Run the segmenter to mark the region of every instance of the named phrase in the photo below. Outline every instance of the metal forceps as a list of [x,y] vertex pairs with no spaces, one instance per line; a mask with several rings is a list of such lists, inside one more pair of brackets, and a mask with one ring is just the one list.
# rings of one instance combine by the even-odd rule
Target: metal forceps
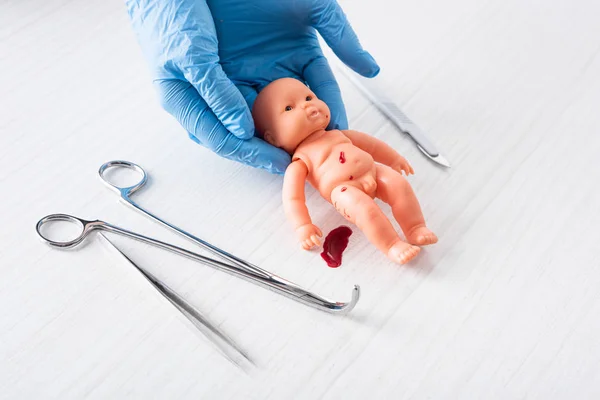
[[[147,181],[147,175],[144,169],[135,163],[124,161],[110,161],[101,166],[98,173],[103,182],[111,189],[119,194],[121,201],[131,207],[157,222],[228,262],[212,259],[174,245],[129,231],[100,220],[89,221],[63,214],[55,214],[44,217],[38,223],[36,227],[38,234],[44,242],[54,247],[65,248],[74,247],[84,241],[88,234],[95,230],[101,230],[118,234],[149,244],[194,260],[217,269],[237,276],[307,305],[331,313],[346,314],[354,308],[359,299],[360,289],[358,285],[354,285],[350,302],[336,302],[326,299],[276,275],[270,273],[219,248],[169,223],[146,210],[130,199],[130,195],[142,188]],[[54,241],[44,237],[41,231],[41,226],[52,221],[67,221],[79,225],[81,232],[79,236],[69,241]],[[113,167],[133,169],[143,176],[137,184],[127,187],[119,187],[109,182],[104,175],[106,170]]]

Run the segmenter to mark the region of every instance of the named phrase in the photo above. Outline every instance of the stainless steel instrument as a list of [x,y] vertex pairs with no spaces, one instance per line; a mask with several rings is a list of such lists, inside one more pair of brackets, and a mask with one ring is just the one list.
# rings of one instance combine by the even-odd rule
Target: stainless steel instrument
[[254,365],[248,354],[225,333],[215,325],[210,322],[202,313],[180,296],[172,289],[149,272],[135,263],[128,256],[106,237],[100,233],[100,235],[110,247],[115,252],[137,270],[148,282],[153,287],[179,311],[201,332],[231,361],[241,368],[246,369],[249,363]]
[[[331,313],[345,314],[352,310],[359,300],[360,290],[358,284],[353,287],[350,302],[337,302],[326,299],[276,275],[270,273],[219,248],[165,221],[141,207],[130,199],[130,195],[142,188],[147,181],[147,174],[139,165],[126,161],[111,161],[102,165],[99,170],[100,177],[105,184],[120,195],[120,200],[131,207],[188,239],[197,245],[209,251],[225,260],[221,261],[210,258],[168,243],[120,228],[112,224],[98,220],[90,221],[64,214],[55,214],[44,217],[36,225],[37,232],[44,242],[51,246],[61,248],[71,248],[81,244],[92,231],[99,230],[114,233],[140,241],[186,257],[220,270],[237,276],[307,305]],[[56,241],[43,236],[42,227],[46,224],[53,221],[65,221],[79,225],[80,232],[78,236],[71,240],[63,241]],[[137,184],[127,187],[119,187],[109,182],[103,174],[111,167],[132,169],[141,174],[142,178]]]
[[376,108],[386,116],[398,129],[407,134],[413,139],[423,154],[436,163],[445,167],[450,168],[450,163],[440,152],[419,127],[407,117],[393,101],[387,97],[374,79],[363,78],[341,65],[337,65],[337,69],[374,104]]

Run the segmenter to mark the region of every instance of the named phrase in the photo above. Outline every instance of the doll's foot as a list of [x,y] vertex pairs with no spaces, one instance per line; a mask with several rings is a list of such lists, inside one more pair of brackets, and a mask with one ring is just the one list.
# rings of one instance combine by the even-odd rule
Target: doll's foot
[[408,262],[418,255],[421,249],[419,247],[400,241],[396,242],[389,250],[387,254],[388,258],[395,262],[400,264],[404,264]]
[[437,243],[438,239],[436,235],[430,230],[425,226],[421,226],[415,228],[411,230],[407,237],[408,242],[415,245],[429,245]]

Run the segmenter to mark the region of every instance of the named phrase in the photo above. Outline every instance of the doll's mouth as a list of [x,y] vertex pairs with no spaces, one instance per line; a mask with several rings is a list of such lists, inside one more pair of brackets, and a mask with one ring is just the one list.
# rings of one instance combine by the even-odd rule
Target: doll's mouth
[[317,118],[320,114],[320,111],[316,109],[314,109],[308,113],[308,117],[309,119],[313,119]]

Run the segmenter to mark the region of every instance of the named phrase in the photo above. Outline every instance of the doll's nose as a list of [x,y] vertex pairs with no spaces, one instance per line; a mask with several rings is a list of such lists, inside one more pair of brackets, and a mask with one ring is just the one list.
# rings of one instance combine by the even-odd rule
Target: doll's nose
[[311,114],[315,112],[318,112],[318,108],[313,105],[306,105],[304,109],[305,109],[306,113],[310,115]]

